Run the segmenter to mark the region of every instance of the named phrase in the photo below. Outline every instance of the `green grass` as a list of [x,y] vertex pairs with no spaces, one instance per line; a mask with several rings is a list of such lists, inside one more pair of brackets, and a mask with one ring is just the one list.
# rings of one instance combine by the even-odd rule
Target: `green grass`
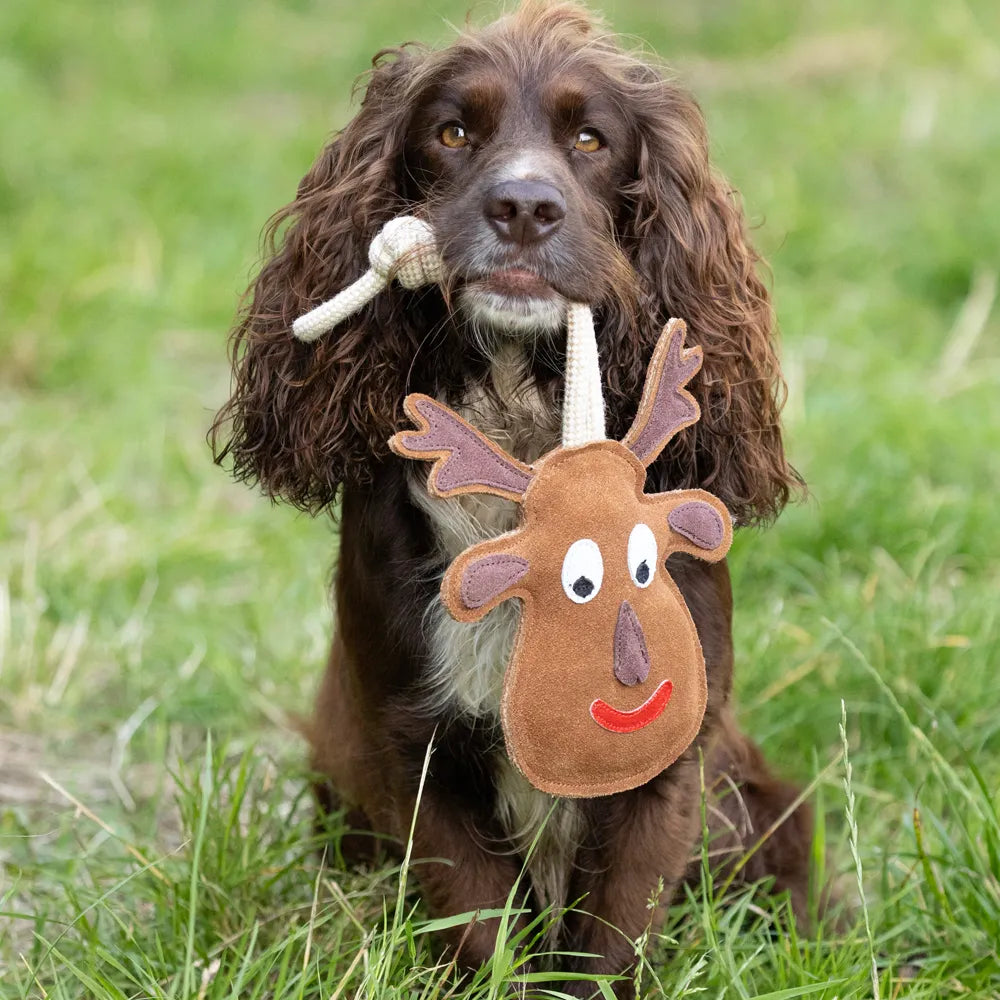
[[[313,851],[301,746],[287,717],[308,707],[330,634],[326,587],[334,529],[255,498],[211,465],[203,434],[228,385],[224,338],[267,214],[288,200],[326,134],[350,115],[349,84],[377,48],[410,37],[445,41],[465,7],[454,0],[416,7],[383,1],[314,3],[13,0],[0,7],[0,654],[0,997],[426,997],[455,995],[453,969],[439,965],[409,871],[342,872]],[[817,786],[817,860],[856,903],[842,925],[795,932],[769,904],[744,892],[723,909],[710,876],[674,908],[663,934],[645,935],[643,990],[669,997],[873,997],[891,998],[1000,997],[1000,565],[1000,336],[1000,8],[987,0],[631,2],[607,8],[613,22],[670,58],[703,99],[720,165],[741,189],[771,264],[791,392],[787,415],[789,448],[813,495],[765,534],[744,534],[733,554],[740,715],[786,775]],[[541,948],[534,931],[505,943],[470,988],[476,998],[499,997],[527,952]]]

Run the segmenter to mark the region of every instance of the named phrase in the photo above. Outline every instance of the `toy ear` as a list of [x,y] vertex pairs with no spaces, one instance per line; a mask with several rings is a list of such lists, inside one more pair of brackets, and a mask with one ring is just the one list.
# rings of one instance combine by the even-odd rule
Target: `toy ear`
[[529,560],[519,549],[520,532],[515,531],[501,537],[472,547],[455,559],[446,572],[441,585],[442,600],[452,617],[463,622],[478,621],[495,607],[514,596],[524,596],[519,586],[531,570]]
[[704,550],[709,551],[716,549],[723,542],[726,532],[726,526],[721,515],[711,504],[699,499],[686,502],[673,509],[668,516],[668,523],[671,529]]
[[732,520],[726,507],[719,499],[704,491],[695,489],[652,495],[648,498],[658,505],[661,517],[664,516],[671,533],[669,544],[671,551],[682,551],[708,562],[716,562],[726,555],[732,543]]

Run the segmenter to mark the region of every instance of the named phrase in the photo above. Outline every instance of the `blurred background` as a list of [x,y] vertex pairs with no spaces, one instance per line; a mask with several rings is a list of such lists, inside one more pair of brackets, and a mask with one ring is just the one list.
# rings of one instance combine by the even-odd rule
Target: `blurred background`
[[[387,875],[344,883],[351,907],[312,910],[317,865],[294,846],[310,834],[300,744],[288,716],[307,709],[328,647],[331,615],[325,588],[337,541],[334,524],[273,507],[213,466],[204,435],[229,386],[225,335],[255,265],[264,220],[287,201],[329,134],[352,116],[351,84],[379,48],[410,39],[446,44],[467,11],[464,2],[219,2],[9,0],[0,7],[0,986],[0,996],[230,995],[234,964],[284,957],[303,970],[296,997],[359,989],[367,962],[350,965],[380,915]],[[1000,476],[1000,6],[990,0],[675,0],[602,3],[610,24],[662,55],[703,103],[717,164],[743,194],[758,245],[770,263],[789,389],[786,441],[812,495],[765,533],[743,533],[733,552],[740,718],[789,777],[813,786],[822,823],[819,859],[855,878],[849,839],[853,818],[874,938],[852,931],[834,950],[768,945],[716,964],[689,981],[718,995],[749,997],[811,984],[827,997],[872,995],[869,958],[876,956],[884,996],[1000,995],[1000,841],[997,812],[1000,778],[1000,525],[995,515]],[[840,731],[843,698],[856,804],[848,815]],[[328,979],[313,979],[304,928],[323,938]],[[691,964],[708,945],[694,921],[677,933]],[[661,970],[666,996],[684,996],[681,984],[669,962]],[[266,969],[260,995],[286,996]],[[481,3],[471,13],[482,22],[498,9]],[[433,962],[419,947],[403,965]]]

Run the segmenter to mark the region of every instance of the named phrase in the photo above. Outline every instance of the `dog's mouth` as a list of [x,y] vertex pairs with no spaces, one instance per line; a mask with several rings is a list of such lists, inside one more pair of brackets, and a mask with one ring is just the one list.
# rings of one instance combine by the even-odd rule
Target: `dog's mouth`
[[473,284],[484,291],[502,296],[541,299],[551,298],[557,294],[552,285],[536,272],[528,269],[515,267],[496,270]]
[[556,331],[563,326],[565,319],[566,298],[555,285],[537,271],[528,267],[500,267],[480,275],[467,277],[459,290],[458,299],[467,315],[480,324],[509,333],[530,334]]
[[665,680],[660,683],[652,694],[642,705],[630,711],[624,711],[616,709],[600,698],[594,700],[590,707],[590,713],[595,722],[606,730],[617,733],[629,733],[637,731],[649,725],[662,714],[671,698],[673,686],[671,681]]

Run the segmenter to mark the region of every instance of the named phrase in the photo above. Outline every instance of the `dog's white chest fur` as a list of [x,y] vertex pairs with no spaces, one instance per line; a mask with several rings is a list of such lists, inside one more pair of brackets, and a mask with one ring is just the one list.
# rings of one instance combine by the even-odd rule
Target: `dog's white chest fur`
[[[425,626],[431,657],[426,694],[434,711],[456,712],[479,718],[498,720],[505,670],[517,631],[520,611],[517,601],[506,601],[477,623],[460,623],[451,618],[440,600],[434,600],[426,611]],[[502,754],[496,768],[497,816],[516,850],[524,855],[539,836],[528,865],[533,887],[545,906],[565,904],[568,879],[578,840],[578,810],[569,800],[557,800],[533,788]],[[463,416],[509,453],[529,464],[559,443],[559,417],[526,376],[523,352],[513,345],[497,356],[492,367],[493,392],[478,391],[458,409]],[[440,554],[447,564],[470,546],[513,529],[519,520],[516,503],[488,495],[468,494],[446,500],[432,497],[426,491],[426,470],[414,469],[410,483],[411,497],[430,519]]]

